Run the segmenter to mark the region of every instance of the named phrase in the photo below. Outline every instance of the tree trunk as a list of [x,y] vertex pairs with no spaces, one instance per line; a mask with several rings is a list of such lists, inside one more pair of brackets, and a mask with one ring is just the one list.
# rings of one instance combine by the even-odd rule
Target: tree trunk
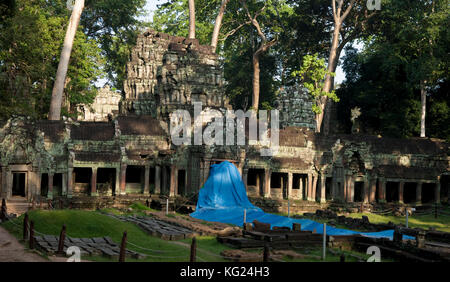
[[[335,73],[340,54],[339,46],[340,24],[339,22],[335,23],[335,27],[334,29],[331,47],[329,57],[327,71]],[[322,123],[325,112],[325,106],[328,98],[324,95],[321,99],[320,105],[321,113],[316,115],[316,132],[320,132],[321,130]],[[333,90],[334,84],[334,77],[330,75],[327,75],[324,82],[323,91],[328,93]]]
[[189,33],[188,38],[191,39],[195,39],[195,24],[196,26],[195,19],[195,1],[193,0],[188,0],[189,10]]
[[75,36],[79,23],[80,19],[84,6],[84,0],[76,0],[69,23],[66,33],[63,47],[57,71],[56,78],[53,89],[50,107],[49,116],[49,120],[59,120],[61,115],[62,99],[67,72],[71,53]]
[[426,131],[425,133],[426,125],[425,127],[426,111],[426,91],[425,87],[426,81],[422,82],[421,83],[421,124],[421,130],[420,137],[425,138],[426,136]]
[[253,89],[252,106],[253,110],[258,111],[259,104],[260,84],[260,66],[259,49],[253,56]]
[[216,19],[212,36],[211,45],[214,49],[214,53],[215,52],[217,47],[219,35],[222,23],[223,16],[226,8],[227,3],[228,5],[229,0],[222,0],[222,3],[217,16]]

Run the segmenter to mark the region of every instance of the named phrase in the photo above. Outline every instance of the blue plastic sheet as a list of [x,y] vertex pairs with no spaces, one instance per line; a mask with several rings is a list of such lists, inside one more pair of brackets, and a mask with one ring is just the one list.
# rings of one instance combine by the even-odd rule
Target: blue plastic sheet
[[[270,223],[272,226],[287,227],[291,228],[293,223],[300,223],[303,230],[312,231],[315,229],[318,234],[323,233],[323,224],[307,219],[295,219],[267,213],[252,204],[247,197],[246,190],[236,166],[227,161],[221,163],[212,165],[210,171],[210,175],[204,186],[200,191],[196,209],[196,211],[189,216],[207,221],[227,223],[242,226],[244,218],[244,209],[246,213],[246,222],[252,222],[255,220],[265,223]],[[381,238],[382,237],[392,239],[394,230],[388,230],[380,232],[374,232],[364,233],[328,226],[326,231],[328,235],[347,235],[360,234],[364,236]]]

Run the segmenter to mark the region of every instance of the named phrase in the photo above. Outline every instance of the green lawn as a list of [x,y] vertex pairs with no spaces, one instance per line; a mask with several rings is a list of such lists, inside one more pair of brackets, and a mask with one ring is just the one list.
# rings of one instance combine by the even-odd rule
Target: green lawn
[[[444,215],[439,215],[437,219],[431,213],[430,215],[426,215],[414,216],[416,215],[409,216],[408,222],[408,226],[413,228],[417,227],[425,229],[432,227],[436,229],[441,231],[450,232],[450,216]],[[406,224],[406,217],[398,217],[391,215],[380,215],[368,213],[354,213],[347,216],[354,218],[361,218],[362,215],[368,216],[370,223],[387,223],[390,221],[396,224]]]
[[[141,249],[128,244],[126,248],[149,255],[146,259],[138,261],[173,262],[182,262],[189,261],[190,250],[189,246],[180,246],[173,242],[164,240],[150,236],[133,223],[123,222],[95,211],[69,210],[60,210],[48,211],[36,210],[28,212],[30,220],[34,221],[36,231],[42,233],[50,235],[59,235],[62,225],[66,223],[67,229],[67,236],[78,238],[87,238],[108,236],[112,238],[116,243],[120,244],[123,232],[127,230],[127,238],[129,242],[147,249]],[[215,238],[205,236],[197,238],[198,246],[198,256],[205,261],[224,261],[218,257],[221,251],[228,248],[217,242]],[[15,225],[11,222],[6,222],[1,225],[18,238],[22,238],[22,228]],[[112,261],[103,257],[85,257],[81,259],[100,261]],[[23,215],[13,222],[22,226],[23,219]],[[187,239],[182,242],[190,244],[191,240]],[[127,259],[127,261],[137,261],[133,259]]]

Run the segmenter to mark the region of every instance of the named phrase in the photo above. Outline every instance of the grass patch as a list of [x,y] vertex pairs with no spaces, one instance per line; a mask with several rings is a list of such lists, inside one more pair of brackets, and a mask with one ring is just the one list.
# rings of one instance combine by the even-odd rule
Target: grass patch
[[[444,215],[439,215],[438,218],[434,218],[434,215],[414,215],[408,217],[408,226],[412,228],[419,228],[428,229],[432,227],[439,231],[450,232],[450,216]],[[364,215],[368,217],[371,223],[385,223],[392,222],[395,224],[406,224],[406,217],[399,217],[391,215],[380,215],[368,213],[353,213],[348,215],[349,217],[356,218],[360,218]]]
[[[64,223],[67,227],[67,236],[78,238],[88,238],[110,236],[116,243],[120,244],[124,230],[127,231],[127,237],[129,242],[147,249],[148,250],[141,249],[128,244],[126,248],[148,255],[146,259],[140,260],[126,258],[128,261],[169,262],[184,262],[189,261],[190,248],[185,246],[178,245],[174,242],[164,240],[150,236],[133,223],[127,222],[123,222],[95,211],[71,210],[55,210],[51,211],[39,210],[29,211],[29,218],[35,222],[35,231],[45,234],[58,236]],[[217,257],[223,249],[227,248],[209,237],[199,237],[197,242],[200,248],[204,247],[213,254],[202,254],[200,257],[206,261],[219,261]],[[11,222],[2,223],[2,226],[19,239],[22,237],[22,231],[23,215],[14,221],[15,225]],[[102,257],[84,257],[81,259],[96,261],[117,261]],[[190,242],[190,239],[185,242]]]

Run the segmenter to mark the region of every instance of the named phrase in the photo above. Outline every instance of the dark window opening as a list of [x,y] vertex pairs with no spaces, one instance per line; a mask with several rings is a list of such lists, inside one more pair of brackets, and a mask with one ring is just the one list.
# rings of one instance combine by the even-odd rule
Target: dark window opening
[[43,173],[41,176],[41,196],[46,197],[48,193],[48,175],[47,173]]
[[141,183],[142,175],[143,171],[143,167],[141,166],[135,166],[129,165],[128,167],[127,165],[126,176],[126,182],[129,183]]
[[55,197],[62,196],[63,179],[62,174],[63,173],[55,173],[53,179],[53,196]]
[[74,168],[75,179],[75,183],[90,183],[92,173],[92,169],[90,168]]
[[441,177],[441,185],[440,198],[441,202],[445,202],[446,204],[449,200],[450,186],[450,176],[446,175]]
[[326,178],[325,187],[326,185],[325,190],[325,196],[326,200],[331,200],[333,198],[332,193],[332,177],[328,177]]
[[355,182],[354,185],[354,202],[363,202],[363,196],[364,186],[364,182]]
[[435,199],[434,195],[435,193],[435,184],[433,183],[423,183],[422,186],[422,203],[433,203],[433,202]]
[[13,178],[12,195],[14,196],[18,196],[25,197],[25,193],[26,177],[26,173],[13,173]]
[[416,200],[416,195],[417,183],[405,183],[404,186],[404,192],[403,199],[404,203],[414,203]]
[[178,176],[177,180],[178,186],[178,195],[186,195],[186,185],[185,181],[186,171],[184,170],[178,170]]
[[386,185],[386,202],[398,202],[399,200],[399,183],[397,182],[387,182]]

